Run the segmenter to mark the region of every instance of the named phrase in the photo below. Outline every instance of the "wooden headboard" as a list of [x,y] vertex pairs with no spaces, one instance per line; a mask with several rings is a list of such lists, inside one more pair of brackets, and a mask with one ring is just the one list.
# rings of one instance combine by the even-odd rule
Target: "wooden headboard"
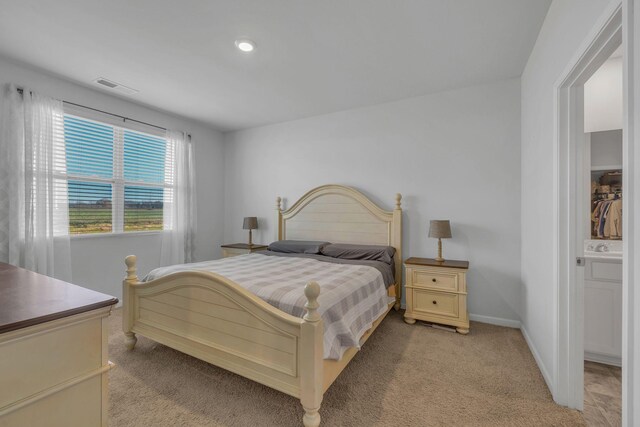
[[365,244],[391,246],[397,250],[394,257],[396,282],[395,286],[396,310],[400,307],[402,273],[402,223],[401,194],[395,194],[395,210],[385,211],[360,192],[352,188],[339,185],[324,185],[311,190],[304,195],[288,209],[283,211],[280,196],[276,200],[277,218],[277,240],[321,240],[337,243]]

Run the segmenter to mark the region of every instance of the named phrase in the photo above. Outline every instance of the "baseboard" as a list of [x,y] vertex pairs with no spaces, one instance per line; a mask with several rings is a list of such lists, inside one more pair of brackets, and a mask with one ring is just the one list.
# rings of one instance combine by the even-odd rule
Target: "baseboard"
[[620,367],[622,366],[621,357],[612,356],[595,353],[585,351],[584,356],[584,360],[609,365]]
[[473,321],[501,326],[519,329],[521,326],[521,322],[517,320],[508,319],[488,316],[473,314],[469,314],[469,319]]
[[524,325],[521,325],[520,329],[530,350],[547,385],[552,395],[555,396],[555,394],[550,375],[543,362],[538,351],[529,336]]

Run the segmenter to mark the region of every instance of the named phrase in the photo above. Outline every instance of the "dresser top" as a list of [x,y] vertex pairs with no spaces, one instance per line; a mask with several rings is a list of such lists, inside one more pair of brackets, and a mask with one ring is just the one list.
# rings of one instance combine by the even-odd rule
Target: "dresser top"
[[0,263],[0,333],[16,330],[104,307],[116,304],[118,299],[108,295],[97,292],[4,263]]
[[451,268],[468,269],[469,267],[469,261],[452,260],[436,261],[435,259],[427,258],[411,257],[405,261],[405,264],[439,267]]

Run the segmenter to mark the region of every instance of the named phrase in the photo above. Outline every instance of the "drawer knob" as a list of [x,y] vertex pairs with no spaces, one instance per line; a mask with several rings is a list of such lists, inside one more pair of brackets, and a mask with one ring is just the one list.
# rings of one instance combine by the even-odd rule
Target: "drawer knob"
[[436,283],[434,282],[436,282],[436,278],[432,278],[432,282]]
[[432,302],[434,305],[438,303],[436,302],[438,301],[434,300]]

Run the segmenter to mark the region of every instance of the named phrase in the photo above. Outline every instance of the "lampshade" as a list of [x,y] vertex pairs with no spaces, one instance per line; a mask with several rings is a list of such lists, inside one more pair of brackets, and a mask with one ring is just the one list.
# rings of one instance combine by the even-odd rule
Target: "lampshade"
[[429,235],[427,236],[434,238],[450,238],[452,237],[450,225],[450,220],[431,220],[430,222]]
[[257,217],[245,217],[243,223],[243,229],[249,229],[247,230],[257,229],[258,227]]

